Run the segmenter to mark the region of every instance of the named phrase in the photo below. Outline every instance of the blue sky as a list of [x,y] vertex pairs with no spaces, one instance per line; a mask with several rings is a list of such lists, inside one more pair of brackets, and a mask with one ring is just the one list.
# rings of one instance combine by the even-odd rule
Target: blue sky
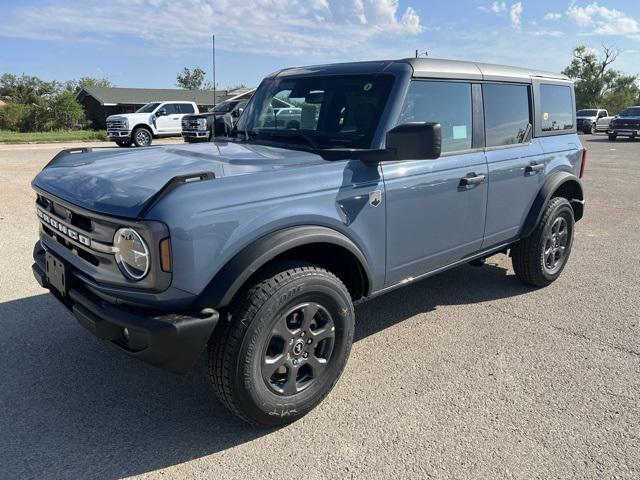
[[85,76],[107,77],[119,86],[169,88],[174,86],[176,73],[183,67],[201,66],[211,74],[211,34],[216,33],[217,83],[220,88],[239,83],[254,85],[265,75],[282,67],[340,61],[406,57],[414,55],[415,49],[427,50],[432,57],[483,61],[560,71],[570,62],[572,49],[577,43],[599,48],[602,43],[618,47],[621,53],[614,66],[631,74],[640,74],[640,9],[636,0],[568,1],[523,0],[519,1],[456,0],[446,1],[410,0],[101,0],[0,0],[0,72],[24,73],[60,81]]

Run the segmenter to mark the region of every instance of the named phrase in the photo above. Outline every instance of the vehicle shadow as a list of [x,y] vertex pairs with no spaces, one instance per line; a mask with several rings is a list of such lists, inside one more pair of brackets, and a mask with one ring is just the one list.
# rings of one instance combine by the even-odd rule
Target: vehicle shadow
[[[0,386],[0,471],[4,478],[119,478],[156,470],[215,453],[269,434],[270,430],[252,428],[234,417],[216,402],[207,380],[204,358],[200,359],[190,376],[178,376],[152,367],[130,358],[112,346],[92,337],[48,294],[0,303]],[[501,267],[487,264],[483,269],[466,266],[439,275],[364,303],[357,307],[356,341],[377,333],[417,314],[430,311],[441,305],[467,304],[520,295],[528,291]]]

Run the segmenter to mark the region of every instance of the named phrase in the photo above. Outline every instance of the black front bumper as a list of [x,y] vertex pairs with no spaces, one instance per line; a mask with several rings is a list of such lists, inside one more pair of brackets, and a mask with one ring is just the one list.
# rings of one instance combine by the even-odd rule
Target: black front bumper
[[78,321],[94,335],[111,342],[132,356],[161,368],[178,373],[185,373],[189,371],[204,348],[220,317],[217,311],[209,309],[198,312],[189,311],[167,312],[116,305],[101,299],[87,290],[77,278],[73,277],[66,293],[62,295],[47,279],[45,253],[44,249],[35,249],[34,254],[35,262],[32,267],[35,278],[42,287],[46,288],[68,309],[72,312]]

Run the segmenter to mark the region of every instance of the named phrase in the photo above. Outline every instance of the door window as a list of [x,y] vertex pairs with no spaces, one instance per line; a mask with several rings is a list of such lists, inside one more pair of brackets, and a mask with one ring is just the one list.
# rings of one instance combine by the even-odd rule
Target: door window
[[492,84],[484,84],[482,88],[483,92],[484,109],[486,136],[486,146],[490,147],[512,145],[524,142],[531,127],[530,102],[530,91],[528,86],[522,85]]
[[427,122],[440,123],[442,136],[442,153],[470,149],[472,145],[472,104],[471,87],[469,83],[429,81],[413,81],[410,85],[400,117],[399,124],[415,122]]
[[176,108],[176,113],[185,114],[190,114],[194,113],[194,110],[193,105],[189,104],[175,104]]
[[177,109],[176,108],[176,104],[169,103],[164,105],[163,104],[163,108],[166,110],[166,114],[168,115],[172,115],[178,113]]
[[[541,110],[539,119],[542,132],[547,132],[567,130],[573,129],[573,104],[570,86],[542,84],[540,87],[540,104]],[[604,112],[600,112],[599,117],[604,116]]]

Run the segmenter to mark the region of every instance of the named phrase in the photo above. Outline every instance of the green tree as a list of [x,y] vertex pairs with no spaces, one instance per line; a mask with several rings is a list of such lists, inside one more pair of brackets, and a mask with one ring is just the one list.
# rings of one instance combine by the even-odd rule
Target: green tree
[[64,91],[50,98],[46,103],[46,115],[48,126],[53,129],[71,129],[77,127],[80,123],[84,116],[84,110],[81,104],[76,100],[73,92],[69,91]]
[[60,88],[60,84],[56,81],[50,82],[43,81],[37,77],[25,75],[18,76],[8,73],[4,73],[0,78],[0,96],[5,96],[10,98],[13,103],[26,104],[39,104],[46,98],[58,92]]
[[577,108],[605,108],[611,113],[616,113],[626,106],[630,105],[639,94],[639,89],[636,76],[626,75],[619,71],[611,68],[611,64],[617,59],[619,52],[616,48],[604,46],[601,54],[583,45],[575,48],[573,52],[573,60],[563,73],[574,80]]
[[193,90],[194,89],[201,89],[204,83],[205,79],[206,72],[202,69],[200,67],[196,67],[192,70],[184,66],[182,72],[178,73],[176,79],[176,86],[185,89]]
[[70,80],[65,83],[65,89],[73,92],[77,94],[82,88],[89,87],[116,87],[109,79],[105,78],[97,78],[88,76],[84,76],[78,80]]

